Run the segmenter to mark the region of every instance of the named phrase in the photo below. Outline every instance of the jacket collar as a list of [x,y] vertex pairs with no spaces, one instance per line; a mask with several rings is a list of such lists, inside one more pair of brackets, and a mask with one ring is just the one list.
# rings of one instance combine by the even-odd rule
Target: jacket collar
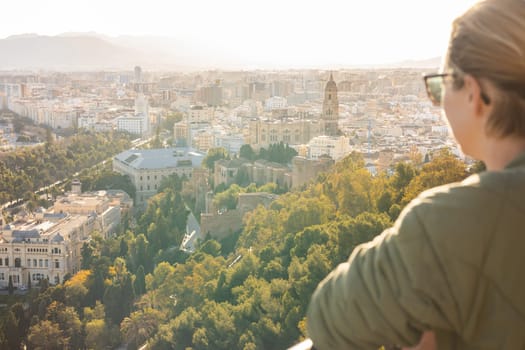
[[525,166],[525,151],[521,153],[510,162],[510,163],[506,165],[505,169],[520,167]]

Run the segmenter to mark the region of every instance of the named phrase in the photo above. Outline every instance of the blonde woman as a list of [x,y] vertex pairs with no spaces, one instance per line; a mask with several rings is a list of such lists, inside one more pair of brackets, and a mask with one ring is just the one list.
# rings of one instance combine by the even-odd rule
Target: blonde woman
[[470,177],[460,183],[450,184],[424,192],[406,207],[394,225],[371,242],[356,248],[349,260],[335,269],[319,285],[311,300],[308,312],[308,331],[316,349],[376,349],[382,345],[426,349],[525,349],[525,206],[525,0],[486,0],[478,3],[454,21],[443,73],[426,76],[425,81],[431,102],[442,107],[455,137],[463,152],[485,163],[487,171]]

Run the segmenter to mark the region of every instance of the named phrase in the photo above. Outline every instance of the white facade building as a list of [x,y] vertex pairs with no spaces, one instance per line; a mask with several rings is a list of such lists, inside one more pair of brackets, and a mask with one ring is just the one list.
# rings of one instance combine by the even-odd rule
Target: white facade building
[[141,115],[135,116],[127,115],[129,116],[122,116],[117,118],[117,131],[125,131],[135,135],[143,136],[147,134],[148,130],[147,121],[145,117]]
[[265,100],[265,110],[270,111],[270,110],[283,109],[287,107],[287,99],[283,97],[278,96],[274,96]]
[[44,214],[40,220],[16,226],[6,225],[0,229],[0,286],[7,288],[10,276],[15,287],[27,286],[30,279],[33,286],[41,279],[49,279],[50,284],[62,283],[65,275],[69,273],[74,273],[80,269],[80,250],[83,243],[87,240],[95,222],[95,218],[91,216],[70,215],[63,213],[57,214]]
[[308,144],[308,157],[311,159],[317,159],[323,155],[327,155],[336,161],[344,157],[350,153],[349,139],[345,136],[340,136],[336,137],[332,136],[327,136],[326,135],[314,137]]

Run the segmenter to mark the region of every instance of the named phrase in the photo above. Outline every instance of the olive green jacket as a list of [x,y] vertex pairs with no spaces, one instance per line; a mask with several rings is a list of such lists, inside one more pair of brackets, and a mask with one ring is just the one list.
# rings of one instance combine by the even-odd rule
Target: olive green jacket
[[381,345],[407,346],[417,344],[424,330],[435,331],[438,349],[525,349],[525,152],[499,172],[487,172],[471,176],[462,182],[439,187],[423,193],[406,207],[394,225],[372,241],[356,248],[347,262],[340,265],[320,283],[312,298],[308,311],[308,332],[317,349],[376,349]]

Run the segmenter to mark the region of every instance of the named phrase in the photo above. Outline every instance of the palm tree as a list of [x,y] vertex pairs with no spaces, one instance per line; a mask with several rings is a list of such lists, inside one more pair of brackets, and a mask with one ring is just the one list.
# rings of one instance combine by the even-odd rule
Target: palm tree
[[131,348],[136,349],[156,332],[160,321],[163,319],[162,315],[158,310],[147,308],[146,309],[134,312],[129,317],[125,317],[121,323],[121,333]]

